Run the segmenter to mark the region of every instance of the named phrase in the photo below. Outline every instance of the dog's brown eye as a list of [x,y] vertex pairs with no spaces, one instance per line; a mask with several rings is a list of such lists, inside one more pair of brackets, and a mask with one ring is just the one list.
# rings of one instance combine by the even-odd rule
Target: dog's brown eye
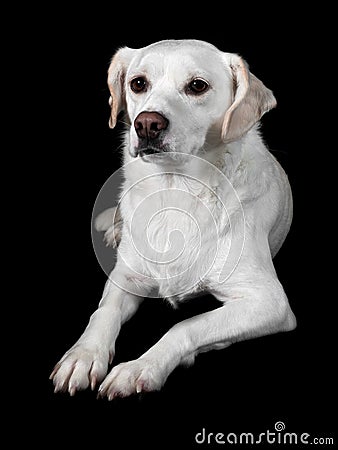
[[135,78],[131,81],[130,86],[133,92],[138,93],[145,91],[147,87],[147,82],[145,78],[143,77],[138,77],[136,78]]
[[194,78],[188,85],[188,93],[193,94],[200,94],[204,92],[209,88],[209,84],[204,80],[200,78]]

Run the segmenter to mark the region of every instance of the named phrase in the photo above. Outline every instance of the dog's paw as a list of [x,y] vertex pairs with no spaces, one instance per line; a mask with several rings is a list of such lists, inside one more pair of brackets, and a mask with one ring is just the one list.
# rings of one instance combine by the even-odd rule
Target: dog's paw
[[160,390],[165,382],[168,375],[162,372],[156,363],[148,361],[140,357],[139,359],[120,364],[112,369],[99,388],[99,396],[102,397],[107,396],[109,401],[116,397],[125,397],[137,393]]
[[105,231],[107,231],[110,226],[114,223],[114,220],[116,212],[117,207],[113,207],[105,210],[96,217],[95,222],[95,229],[100,232]]
[[110,227],[108,229],[104,235],[104,240],[107,246],[112,246],[110,247],[116,248],[120,242],[121,241],[122,233],[122,224],[119,223],[115,224],[115,223]]
[[77,344],[71,348],[55,366],[50,376],[53,381],[55,388],[54,392],[68,392],[72,396],[78,391],[86,389],[90,385],[93,391],[96,385],[96,384],[104,378],[108,370],[109,356],[109,352],[98,351],[82,344]]
[[95,221],[95,229],[100,232],[101,231],[105,231],[104,239],[107,246],[117,247],[121,240],[122,234],[123,221],[118,207],[114,207],[106,210],[101,213],[97,217]]

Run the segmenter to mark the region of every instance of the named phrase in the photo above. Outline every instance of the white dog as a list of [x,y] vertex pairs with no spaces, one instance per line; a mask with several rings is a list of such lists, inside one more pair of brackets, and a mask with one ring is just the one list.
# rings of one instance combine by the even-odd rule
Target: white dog
[[[237,341],[294,329],[296,320],[274,269],[272,259],[281,246],[288,232],[292,217],[292,197],[286,174],[262,142],[258,129],[258,122],[263,114],[277,105],[274,96],[248,69],[247,65],[239,55],[221,52],[210,44],[195,40],[167,40],[139,49],[122,48],[113,56],[108,74],[111,110],[110,127],[115,126],[119,112],[125,110],[128,126],[124,140],[125,179],[118,208],[109,209],[98,217],[96,224],[98,229],[106,231],[106,241],[119,244],[117,261],[104,290],[103,296],[86,329],[74,346],[64,355],[51,374],[56,392],[69,390],[70,395],[104,380],[99,388],[99,395],[111,398],[160,389],[173,369],[181,364],[192,364],[197,353],[224,348]],[[175,325],[152,347],[138,359],[117,365],[106,375],[115,350],[115,342],[121,327],[137,310],[144,297],[155,296],[164,297],[174,305],[187,298],[204,292],[213,294],[220,302],[220,308],[191,318]]]

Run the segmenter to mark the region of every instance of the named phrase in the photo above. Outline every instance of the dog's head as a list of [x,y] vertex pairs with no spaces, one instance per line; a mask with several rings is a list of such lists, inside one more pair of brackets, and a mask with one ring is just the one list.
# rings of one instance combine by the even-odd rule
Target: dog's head
[[108,72],[108,83],[111,96],[109,101],[111,106],[110,128],[115,126],[119,112],[125,110],[130,124],[129,151],[131,156],[146,156],[153,153],[176,152],[197,155],[201,149],[207,150],[208,141],[231,142],[240,138],[260,119],[262,115],[277,104],[271,91],[249,71],[246,62],[236,54],[225,53],[208,43],[194,40],[169,40],[159,42],[140,49],[121,48],[113,57]]

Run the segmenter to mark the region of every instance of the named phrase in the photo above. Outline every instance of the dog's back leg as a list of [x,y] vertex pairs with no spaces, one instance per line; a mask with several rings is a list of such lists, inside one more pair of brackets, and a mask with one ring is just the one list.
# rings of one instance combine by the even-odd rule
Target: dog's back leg
[[95,220],[95,229],[100,232],[105,232],[104,239],[107,245],[114,247],[114,248],[118,246],[121,240],[122,235],[122,231],[123,221],[121,216],[119,207],[117,206],[115,207],[109,208],[104,211],[97,216]]

